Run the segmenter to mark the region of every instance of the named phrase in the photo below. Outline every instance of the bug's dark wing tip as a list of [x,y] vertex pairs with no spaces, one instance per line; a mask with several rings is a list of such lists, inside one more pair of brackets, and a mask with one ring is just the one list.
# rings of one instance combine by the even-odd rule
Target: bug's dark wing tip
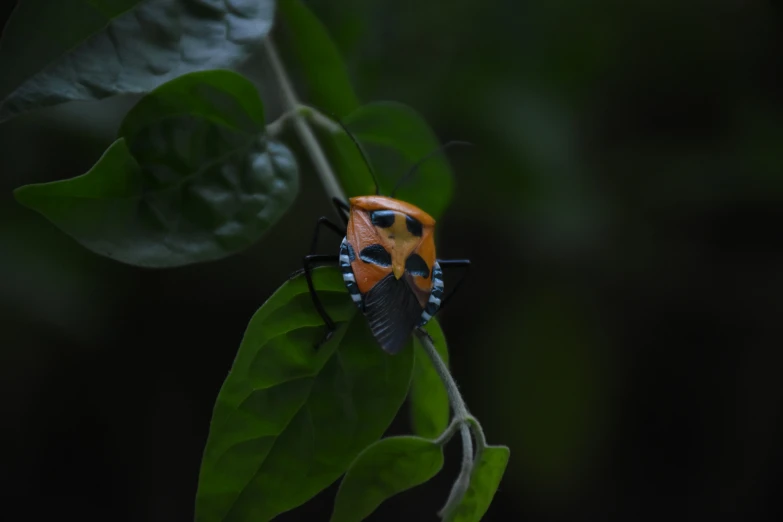
[[[370,326],[373,333],[384,351],[392,355],[399,353],[410,340],[414,325],[411,324],[404,315],[394,318],[386,317],[380,320],[370,321]],[[419,308],[418,314],[421,313]]]
[[393,342],[381,343],[381,348],[387,353],[391,355],[395,355],[403,349],[407,343],[407,338],[403,338],[401,343],[400,341]]
[[411,289],[404,280],[398,280],[390,273],[370,290],[365,301],[366,307],[366,314],[372,332],[384,351],[392,355],[400,352],[408,342],[415,327],[422,313],[422,309]]

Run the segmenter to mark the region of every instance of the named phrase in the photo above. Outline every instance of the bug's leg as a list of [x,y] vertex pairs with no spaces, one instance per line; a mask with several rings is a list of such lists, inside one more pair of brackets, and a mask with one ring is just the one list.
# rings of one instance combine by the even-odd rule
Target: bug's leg
[[314,287],[311,273],[313,266],[318,263],[333,264],[338,263],[339,255],[307,255],[303,261],[303,269],[313,304],[324,322],[327,330],[323,338],[317,343],[316,348],[319,347],[331,338],[336,328],[334,322],[324,308]]
[[[314,253],[316,249],[321,227],[326,227],[341,237],[345,237],[346,230],[333,223],[327,218],[322,216],[317,221],[310,247],[310,254],[306,256],[303,261],[303,268],[290,276],[292,278],[304,271],[304,273],[313,304],[326,325],[327,330],[324,336],[316,346],[317,348],[330,339],[335,330],[335,324],[324,308],[314,287],[311,271],[314,265],[319,263],[332,264],[337,264],[339,257],[338,255],[319,255]],[[343,218],[347,221],[347,215]]]
[[449,268],[459,268],[464,269],[449,295],[444,297],[437,312],[439,312],[444,308],[446,304],[456,292],[461,284],[465,279],[469,271],[470,265],[470,260],[466,259],[454,259],[452,260],[437,260],[437,261],[443,271]]
[[323,216],[318,219],[314,232],[310,248],[310,255],[314,254],[316,249],[320,231],[321,227],[325,227],[331,230],[337,234],[341,238],[345,237],[346,230],[333,223],[326,217]]
[[350,209],[349,205],[343,201],[335,197],[332,200],[332,201],[336,208],[338,213],[346,226],[347,226]]
[[[333,231],[341,237],[345,237],[346,231],[330,221],[328,218],[322,216],[317,221],[310,247],[309,254],[311,255],[315,254],[320,231],[321,227],[324,226]],[[289,276],[289,280],[303,273],[305,269],[300,269],[295,271]]]

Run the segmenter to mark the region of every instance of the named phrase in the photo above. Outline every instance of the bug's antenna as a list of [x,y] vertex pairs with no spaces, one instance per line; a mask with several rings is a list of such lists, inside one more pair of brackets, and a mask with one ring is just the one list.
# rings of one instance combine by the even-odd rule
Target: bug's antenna
[[393,197],[396,191],[400,186],[404,182],[427,160],[435,155],[443,152],[448,148],[455,145],[462,145],[473,146],[472,143],[464,141],[450,141],[431,152],[414,164],[409,171],[398,180],[391,192],[390,196]]
[[368,159],[365,154],[361,146],[358,141],[354,136],[348,129],[346,125],[338,118],[335,117],[334,120],[341,126],[344,131],[350,138],[353,142],[359,151],[369,171],[375,185],[376,192],[375,193],[376,195],[380,195],[380,187],[377,179]]

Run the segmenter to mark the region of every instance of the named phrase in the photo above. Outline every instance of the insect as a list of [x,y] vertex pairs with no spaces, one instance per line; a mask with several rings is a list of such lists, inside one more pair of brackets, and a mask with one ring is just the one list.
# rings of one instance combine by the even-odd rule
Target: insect
[[[335,324],[324,308],[314,288],[311,271],[315,264],[338,264],[347,289],[354,303],[366,317],[373,335],[384,351],[394,355],[403,348],[415,328],[422,327],[446,304],[464,278],[471,263],[466,259],[437,260],[434,239],[435,219],[416,206],[393,197],[400,184],[410,177],[425,160],[452,145],[468,143],[452,141],[417,162],[397,183],[389,196],[380,195],[378,181],[359,143],[343,124],[344,129],[359,150],[375,183],[377,194],[350,198],[348,203],[333,197],[333,202],[344,224],[344,228],[321,216],[316,225],[309,255],[303,259],[303,269],[314,306],[324,321],[327,331],[317,347],[329,340],[335,331]],[[315,255],[319,233],[323,226],[343,237],[338,255]],[[460,267],[465,270],[448,297],[444,297],[443,270]]]

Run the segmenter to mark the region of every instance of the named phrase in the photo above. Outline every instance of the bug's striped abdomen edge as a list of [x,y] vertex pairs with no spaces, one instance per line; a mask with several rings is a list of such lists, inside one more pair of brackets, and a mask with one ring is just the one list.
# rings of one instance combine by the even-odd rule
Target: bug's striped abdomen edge
[[353,248],[346,238],[343,238],[340,246],[339,259],[339,264],[343,279],[350,296],[359,309],[363,311],[363,303],[362,296],[357,285],[354,273],[351,266],[351,262],[355,260],[356,256]]
[[424,326],[437,312],[440,307],[442,299],[444,287],[442,270],[438,262],[435,260],[432,271],[432,289],[430,293],[429,299],[422,314],[419,326]]

